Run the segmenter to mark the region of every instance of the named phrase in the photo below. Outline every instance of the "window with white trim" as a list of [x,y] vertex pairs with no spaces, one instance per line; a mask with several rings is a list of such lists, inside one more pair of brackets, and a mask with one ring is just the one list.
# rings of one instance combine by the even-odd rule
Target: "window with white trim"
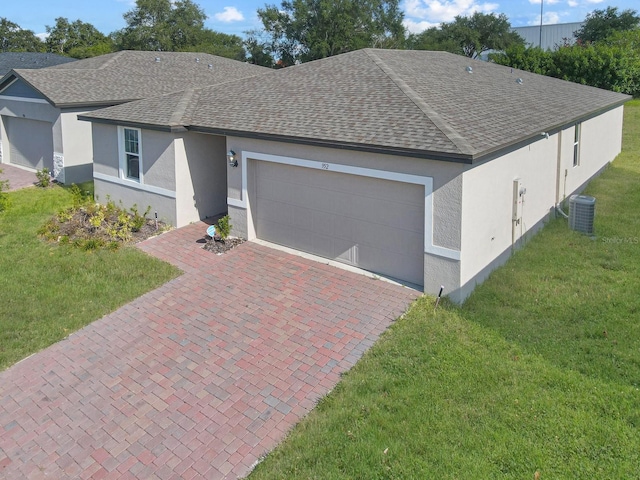
[[122,177],[134,181],[142,183],[142,164],[141,141],[141,130],[136,128],[119,127],[120,143],[120,169]]
[[579,166],[580,162],[580,144],[581,128],[581,124],[579,123],[574,126],[574,133],[573,156],[573,167]]

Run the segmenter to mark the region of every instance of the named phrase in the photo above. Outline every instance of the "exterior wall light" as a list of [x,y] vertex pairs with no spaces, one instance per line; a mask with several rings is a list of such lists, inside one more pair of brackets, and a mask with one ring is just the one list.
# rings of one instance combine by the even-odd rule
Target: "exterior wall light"
[[227,154],[227,158],[229,166],[232,167],[236,167],[238,166],[238,162],[236,154],[233,150],[229,150]]

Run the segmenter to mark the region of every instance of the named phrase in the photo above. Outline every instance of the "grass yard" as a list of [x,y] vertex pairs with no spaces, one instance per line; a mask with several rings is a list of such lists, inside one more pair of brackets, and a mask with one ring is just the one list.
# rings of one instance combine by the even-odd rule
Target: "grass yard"
[[595,479],[640,479],[640,229],[640,100],[626,104],[623,153],[585,192],[597,198],[596,240],[569,231],[564,219],[554,220],[479,288],[461,308],[445,303],[434,315],[432,299],[420,299],[405,317],[396,322],[340,383],[251,474],[250,480],[279,478],[312,479]]
[[146,292],[162,284],[180,273],[174,267],[148,256],[132,247],[122,248],[115,252],[107,251],[86,252],[67,246],[49,245],[35,235],[40,226],[60,209],[72,205],[72,197],[68,191],[59,186],[47,189],[29,188],[8,194],[12,204],[10,208],[0,215],[0,371],[21,359],[48,346]]

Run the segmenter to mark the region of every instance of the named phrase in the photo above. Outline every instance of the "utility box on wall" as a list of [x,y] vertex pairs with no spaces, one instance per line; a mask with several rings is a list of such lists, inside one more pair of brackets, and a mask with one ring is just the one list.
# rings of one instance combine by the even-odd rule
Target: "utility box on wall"
[[573,230],[589,235],[594,235],[594,229],[595,205],[596,200],[594,197],[582,195],[572,195],[569,200],[569,227]]
[[524,196],[526,190],[523,185],[521,180],[518,178],[513,181],[513,218],[514,225],[519,225],[522,219],[522,215]]

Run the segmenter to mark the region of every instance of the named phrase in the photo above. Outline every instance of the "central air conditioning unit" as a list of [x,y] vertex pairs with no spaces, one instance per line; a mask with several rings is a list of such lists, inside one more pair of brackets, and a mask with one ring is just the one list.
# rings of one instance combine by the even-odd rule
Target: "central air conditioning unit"
[[572,195],[569,199],[569,227],[573,230],[589,235],[594,235],[594,229],[595,205],[596,200],[594,197],[582,195]]

